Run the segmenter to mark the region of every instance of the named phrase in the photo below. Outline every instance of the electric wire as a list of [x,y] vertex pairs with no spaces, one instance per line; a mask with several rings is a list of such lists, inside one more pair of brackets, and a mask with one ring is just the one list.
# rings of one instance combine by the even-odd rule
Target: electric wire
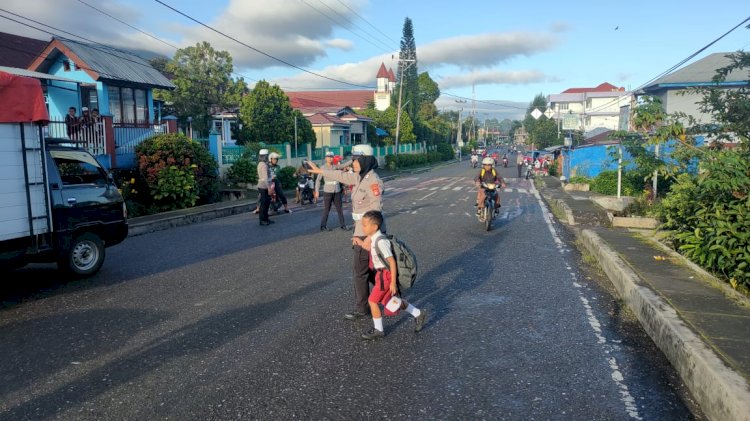
[[153,0],[156,2],[178,14],[212,31],[237,43],[262,55],[286,65],[317,77],[345,85],[371,89],[374,87],[352,83],[326,76],[304,68],[272,55],[241,41],[189,15],[171,6],[160,0]]

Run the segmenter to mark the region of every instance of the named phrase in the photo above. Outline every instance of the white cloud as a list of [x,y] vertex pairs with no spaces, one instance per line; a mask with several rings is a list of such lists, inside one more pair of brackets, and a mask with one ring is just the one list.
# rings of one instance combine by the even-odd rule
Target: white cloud
[[349,51],[354,49],[354,43],[349,40],[343,39],[333,39],[326,42],[326,45],[340,50]]
[[526,71],[497,71],[487,71],[463,73],[464,74],[443,77],[438,82],[441,89],[446,89],[470,86],[473,84],[478,85],[501,84],[511,84],[515,85],[522,84],[538,83],[548,81],[552,78],[541,72],[532,70]]
[[508,61],[517,56],[529,56],[552,49],[557,42],[556,38],[544,33],[515,32],[511,33],[496,33],[454,37],[441,40],[425,45],[417,46],[417,56],[420,62],[428,66],[447,65],[456,65],[464,68],[489,67]]

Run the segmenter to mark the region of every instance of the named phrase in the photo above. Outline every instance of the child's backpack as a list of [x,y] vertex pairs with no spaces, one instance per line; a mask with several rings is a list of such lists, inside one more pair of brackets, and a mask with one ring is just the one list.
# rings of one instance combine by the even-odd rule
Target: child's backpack
[[[390,241],[392,253],[396,261],[398,271],[397,275],[399,290],[405,290],[411,287],[416,280],[418,269],[418,263],[415,255],[409,247],[400,239],[392,235],[384,235]],[[378,248],[375,248],[379,258],[385,263],[385,259]]]

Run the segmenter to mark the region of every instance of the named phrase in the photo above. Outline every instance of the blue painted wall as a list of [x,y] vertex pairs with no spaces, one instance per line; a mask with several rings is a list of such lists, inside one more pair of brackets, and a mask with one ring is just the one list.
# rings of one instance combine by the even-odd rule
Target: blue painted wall
[[[618,144],[612,145],[589,145],[571,149],[569,163],[564,170],[565,176],[569,179],[575,176],[580,176],[594,178],[602,172],[610,170],[617,171],[617,162],[610,153],[617,152]],[[673,139],[660,146],[659,155],[669,162],[672,154],[678,142]],[[623,160],[626,170],[636,167],[632,162],[628,163],[633,158],[623,149]],[[704,138],[700,135],[695,138],[697,146],[702,146],[704,142]],[[563,154],[567,160],[568,151],[562,150]],[[653,152],[654,147],[652,146],[647,149]]]

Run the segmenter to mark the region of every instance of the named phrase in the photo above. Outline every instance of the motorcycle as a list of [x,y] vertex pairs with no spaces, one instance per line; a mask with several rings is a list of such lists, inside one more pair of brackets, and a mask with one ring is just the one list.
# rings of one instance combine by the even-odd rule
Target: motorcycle
[[503,159],[503,165],[506,169],[508,165],[508,158],[506,157],[504,158]]
[[311,204],[313,203],[314,199],[313,191],[314,185],[312,178],[308,174],[304,174],[298,177],[298,185],[297,187],[300,193],[300,204],[303,205],[307,202]]
[[484,224],[486,231],[490,231],[492,226],[492,222],[495,218],[495,195],[498,185],[491,183],[482,183],[481,186],[484,190],[485,195],[483,205],[483,209],[478,213],[478,220]]
[[526,167],[525,179],[534,178],[534,173],[533,164],[527,162]]
[[270,200],[269,212],[273,212],[274,214],[278,214],[283,205],[280,199],[276,193],[277,182],[273,180],[269,187],[269,194],[271,201]]
[[471,162],[472,168],[476,168],[478,163],[478,159],[477,155],[471,155]]

